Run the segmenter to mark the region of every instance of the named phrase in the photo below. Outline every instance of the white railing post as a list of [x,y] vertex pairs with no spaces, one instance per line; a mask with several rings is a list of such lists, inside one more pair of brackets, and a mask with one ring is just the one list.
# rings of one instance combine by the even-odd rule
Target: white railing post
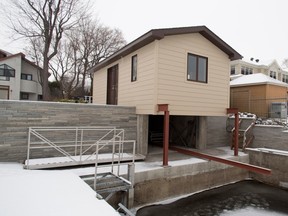
[[29,170],[29,165],[30,153],[30,149],[31,135],[31,127],[29,127],[28,134],[28,141],[27,152],[27,156],[26,165]]
[[83,146],[83,129],[81,129],[81,133],[80,146],[80,162],[82,162],[82,158]]
[[98,161],[99,142],[97,142],[96,144],[96,148],[95,163],[95,167],[94,182],[94,189],[96,193],[97,196],[96,186],[97,184],[97,175]]
[[78,142],[78,127],[76,127],[75,132],[75,156],[77,156]]

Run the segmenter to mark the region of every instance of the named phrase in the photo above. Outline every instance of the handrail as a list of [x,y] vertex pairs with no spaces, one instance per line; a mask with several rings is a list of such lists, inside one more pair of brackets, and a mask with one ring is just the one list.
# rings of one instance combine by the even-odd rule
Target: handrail
[[245,149],[248,144],[248,142],[246,143],[247,138],[246,134],[254,127],[255,123],[254,120],[244,132],[243,135],[243,151]]
[[[124,129],[118,129],[115,127],[101,127],[95,126],[97,127],[29,127],[28,138],[28,144],[26,166],[29,170],[29,162],[32,152],[30,151],[38,151],[38,152],[42,149],[46,149],[51,152],[55,155],[55,151],[59,153],[65,157],[69,158],[69,160],[80,164],[91,159],[94,160],[95,157],[102,149],[108,152],[110,147],[115,148],[116,143],[119,147],[116,148],[117,152],[116,153],[114,148],[112,154],[112,163],[114,163],[114,156],[119,162],[123,158],[124,152],[124,142],[126,147],[126,152],[128,147],[131,154],[133,150],[133,163],[134,161],[135,147],[135,143],[131,146],[127,145],[128,142],[136,142],[129,140],[130,141],[124,140]],[[92,149],[97,146],[98,150]]]

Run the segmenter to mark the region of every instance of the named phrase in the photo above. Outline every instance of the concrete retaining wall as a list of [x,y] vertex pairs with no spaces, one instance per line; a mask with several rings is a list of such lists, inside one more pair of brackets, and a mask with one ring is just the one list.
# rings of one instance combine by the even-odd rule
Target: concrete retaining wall
[[[245,179],[249,177],[249,171],[212,161],[206,162],[202,162],[163,168],[154,170],[150,170],[147,172],[135,173],[134,200],[134,206],[139,206],[179,196],[184,195],[229,183]],[[247,163],[249,159],[248,155],[232,159]]]
[[[125,139],[136,140],[137,129],[137,118],[135,108],[133,107],[110,106],[89,104],[43,102],[13,101],[0,100],[0,162],[23,162],[27,156],[27,143],[28,127],[43,127],[50,126],[54,127],[59,126],[115,126],[120,129],[125,129]],[[41,156],[46,157],[44,150]]]
[[269,175],[263,175],[255,173],[251,173],[251,177],[257,180],[271,185],[288,188],[288,154],[282,154],[270,152],[262,152],[255,149],[251,149],[253,150],[248,150],[249,154],[249,159],[251,164],[271,169],[273,174]]

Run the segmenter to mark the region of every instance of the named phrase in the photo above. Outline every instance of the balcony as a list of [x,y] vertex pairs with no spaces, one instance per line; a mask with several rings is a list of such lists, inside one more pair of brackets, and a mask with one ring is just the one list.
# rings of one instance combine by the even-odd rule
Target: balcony
[[29,80],[21,80],[20,83],[20,91],[23,92],[39,94],[43,94],[42,93],[41,89],[42,90],[41,86],[38,82]]

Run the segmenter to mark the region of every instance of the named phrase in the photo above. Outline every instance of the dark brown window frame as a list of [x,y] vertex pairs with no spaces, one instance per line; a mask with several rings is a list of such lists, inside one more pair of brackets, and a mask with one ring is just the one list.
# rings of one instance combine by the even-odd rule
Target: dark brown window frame
[[[138,62],[138,58],[137,53],[135,56],[134,54],[131,58],[131,82],[137,81],[137,74]],[[136,58],[136,68],[135,70],[137,71],[134,71],[134,58]]]
[[[21,79],[24,80],[32,81],[33,80],[33,76],[34,75],[30,74],[21,73]],[[28,77],[31,77],[31,79],[28,79]]]
[[[3,71],[3,75],[1,72],[0,76],[5,77],[10,77],[8,78],[12,77],[15,77],[15,71],[16,73],[15,69],[6,64],[1,64],[0,67],[1,71]],[[8,80],[10,80],[9,78]]]
[[[208,57],[203,56],[190,53],[188,53],[187,58],[187,74],[186,76],[188,81],[198,82],[203,83],[208,83]],[[196,57],[196,79],[188,78],[189,72],[189,56],[193,56]],[[199,80],[199,59],[201,58],[206,60],[206,77],[205,81]]]

